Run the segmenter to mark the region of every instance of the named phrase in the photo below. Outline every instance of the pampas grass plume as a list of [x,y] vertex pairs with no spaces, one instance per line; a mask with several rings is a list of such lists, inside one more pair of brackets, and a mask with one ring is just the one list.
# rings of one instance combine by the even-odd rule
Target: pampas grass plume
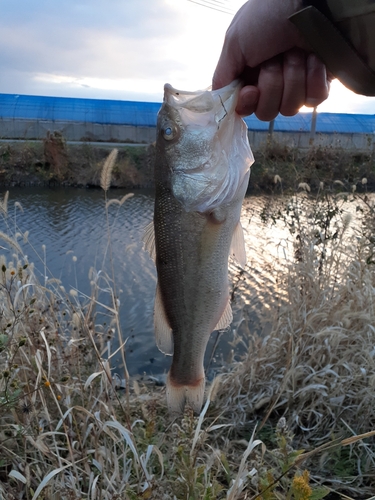
[[301,189],[306,190],[304,191],[310,192],[311,190],[310,186],[306,183],[302,182],[303,183],[299,183],[298,188]]
[[101,174],[100,184],[102,189],[106,192],[109,188],[111,183],[111,177],[113,168],[118,154],[118,150],[117,149],[113,149],[105,161]]
[[2,201],[0,201],[0,211],[2,211],[6,217],[7,213],[7,208],[9,195],[9,191],[6,191],[6,192]]
[[1,231],[0,232],[0,239],[7,243],[9,245],[13,247],[17,252],[21,254],[22,252],[22,250],[16,240],[10,237],[6,234]]

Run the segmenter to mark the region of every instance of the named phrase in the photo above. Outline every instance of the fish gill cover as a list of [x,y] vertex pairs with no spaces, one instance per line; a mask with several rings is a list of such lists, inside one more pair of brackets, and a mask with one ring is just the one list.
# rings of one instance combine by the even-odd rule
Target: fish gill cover
[[247,126],[240,116],[235,112],[240,86],[239,81],[234,81],[229,85],[216,91],[204,90],[189,92],[177,90],[168,84],[165,85],[164,104],[174,110],[174,126],[177,130],[178,140],[173,142],[168,154],[173,156],[173,169],[171,183],[174,196],[182,205],[186,211],[206,212],[228,203],[233,199],[242,183],[245,176],[254,160],[247,137]]

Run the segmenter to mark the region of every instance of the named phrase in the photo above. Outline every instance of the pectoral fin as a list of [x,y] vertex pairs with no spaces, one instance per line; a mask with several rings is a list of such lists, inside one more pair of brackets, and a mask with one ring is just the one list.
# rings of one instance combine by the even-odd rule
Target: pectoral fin
[[154,327],[157,347],[158,347],[160,351],[167,355],[173,355],[174,350],[172,330],[169,325],[168,320],[166,316],[161,294],[160,288],[158,283],[156,290],[155,302],[154,311]]
[[235,229],[233,234],[231,243],[230,252],[231,257],[235,259],[242,268],[244,268],[246,264],[246,253],[244,237],[242,225],[239,221]]
[[142,240],[144,244],[144,248],[149,252],[150,256],[154,261],[155,263],[156,257],[155,237],[154,228],[154,223],[152,220],[146,227],[144,231],[144,235],[142,239]]
[[231,306],[229,300],[223,314],[219,321],[214,330],[218,330],[227,328],[231,323],[233,319],[233,316]]

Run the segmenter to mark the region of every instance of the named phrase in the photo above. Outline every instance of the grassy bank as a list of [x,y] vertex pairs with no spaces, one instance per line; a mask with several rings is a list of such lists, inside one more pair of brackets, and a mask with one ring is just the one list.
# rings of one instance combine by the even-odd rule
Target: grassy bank
[[[301,151],[281,145],[276,142],[270,142],[254,153],[256,160],[253,166],[249,189],[253,193],[275,193],[275,175],[280,176],[282,189],[286,192],[294,192],[300,183],[307,183],[315,193],[323,182],[328,188],[338,179],[351,185],[355,185],[360,192],[362,188],[361,179],[367,178],[367,190],[375,191],[375,158],[373,154],[324,147]],[[0,144],[0,185],[7,186],[56,185],[86,186],[99,187],[101,165],[112,147],[93,145],[89,143],[77,145],[67,144],[58,132],[47,136],[43,142],[5,143]],[[153,186],[153,172],[154,150],[152,146],[129,147],[120,147],[119,156],[111,179],[112,187],[121,187],[132,188]],[[280,185],[276,191],[280,193]]]
[[[67,144],[62,135],[57,132],[50,134],[41,142],[19,142],[0,143],[0,186],[56,186],[61,185],[83,187],[100,187],[100,178],[103,162],[113,147],[92,145],[88,142],[81,144]],[[125,146],[120,148],[117,161],[112,173],[111,186],[116,187],[134,188],[151,186],[153,177],[152,151],[146,146]]]
[[[312,196],[305,185],[296,196],[269,199],[256,223],[288,229],[287,248],[282,259],[274,265],[278,284],[276,306],[270,310],[265,303],[264,317],[273,324],[269,335],[248,339],[250,347],[241,360],[224,369],[208,389],[206,403],[199,417],[186,410],[185,416],[171,421],[167,412],[164,388],[129,379],[126,371],[112,368],[112,338],[120,338],[120,350],[126,367],[126,333],[120,330],[115,274],[108,276],[96,269],[90,271],[91,296],[85,296],[77,290],[64,290],[55,278],[39,283],[21,246],[27,235],[8,214],[8,196],[1,200],[0,212],[9,230],[0,235],[0,403],[0,498],[38,500],[118,499],[237,500],[300,500],[337,499],[340,491],[345,499],[369,499],[375,490],[375,406],[375,299],[375,210],[373,198],[350,192],[333,194],[322,190]],[[103,211],[107,206],[106,195],[115,166],[109,162],[101,172],[100,182],[104,190]],[[105,309],[109,318],[105,325],[97,321],[96,312],[99,307]],[[348,204],[363,216],[357,220],[348,211]],[[126,199],[120,199],[119,209],[126,209]],[[243,276],[252,271],[248,266]]]
[[[300,183],[307,183],[312,192],[318,192],[323,182],[325,189],[331,189],[337,179],[349,186],[355,185],[357,190],[362,191],[362,179],[367,178],[366,190],[375,191],[375,157],[374,153],[357,152],[338,148],[320,147],[311,147],[307,152],[281,145],[272,140],[255,153],[255,162],[252,168],[250,184],[250,191],[268,193],[280,192],[280,187],[286,192],[292,193],[296,191]],[[276,174],[281,182],[281,186],[277,186],[275,191],[275,178]]]

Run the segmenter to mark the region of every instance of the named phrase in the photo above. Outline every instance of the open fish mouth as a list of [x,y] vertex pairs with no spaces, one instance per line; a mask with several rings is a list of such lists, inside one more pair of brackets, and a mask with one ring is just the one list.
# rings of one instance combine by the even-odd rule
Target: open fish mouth
[[184,91],[176,89],[169,84],[165,84],[164,89],[164,101],[171,105],[171,106],[186,107],[192,111],[200,113],[208,112],[212,110],[215,104],[210,91],[209,88],[203,91],[198,92]]

